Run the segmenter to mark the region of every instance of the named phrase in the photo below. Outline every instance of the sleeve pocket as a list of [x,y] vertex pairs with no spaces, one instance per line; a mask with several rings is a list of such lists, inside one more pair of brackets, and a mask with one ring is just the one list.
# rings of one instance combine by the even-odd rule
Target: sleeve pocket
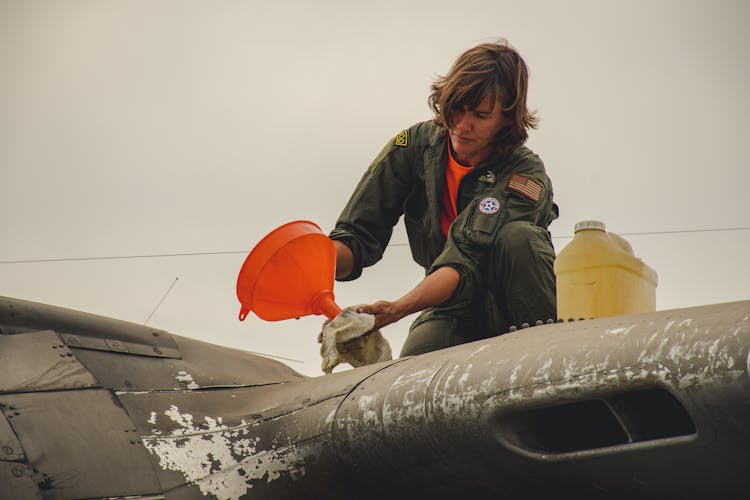
[[495,198],[488,197],[477,201],[471,206],[466,209],[470,211],[465,219],[464,234],[469,241],[475,241],[480,244],[491,244],[498,229],[501,225],[504,218],[503,202]]

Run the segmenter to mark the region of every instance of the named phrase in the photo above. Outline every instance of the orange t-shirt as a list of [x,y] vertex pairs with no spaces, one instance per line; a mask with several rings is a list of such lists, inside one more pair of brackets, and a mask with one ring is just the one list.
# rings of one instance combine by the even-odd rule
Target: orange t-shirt
[[462,179],[474,167],[465,167],[456,162],[451,153],[450,144],[448,144],[448,159],[446,169],[446,185],[442,197],[440,223],[442,234],[447,238],[450,226],[457,216],[457,209],[456,202],[460,183]]

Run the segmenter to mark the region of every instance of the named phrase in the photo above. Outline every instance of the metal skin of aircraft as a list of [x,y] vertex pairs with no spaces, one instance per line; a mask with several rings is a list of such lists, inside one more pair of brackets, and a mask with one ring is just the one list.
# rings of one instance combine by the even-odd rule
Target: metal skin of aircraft
[[280,362],[135,324],[14,298],[0,298],[0,499],[95,499],[216,499],[544,498],[577,499],[748,498],[747,472],[750,455],[750,385],[748,359],[750,344],[750,301],[532,327],[474,343],[313,378],[302,376]]

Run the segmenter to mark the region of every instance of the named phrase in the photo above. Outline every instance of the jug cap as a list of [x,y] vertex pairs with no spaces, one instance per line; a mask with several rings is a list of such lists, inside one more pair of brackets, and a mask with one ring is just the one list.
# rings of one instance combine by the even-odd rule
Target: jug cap
[[586,220],[588,221],[583,221],[576,223],[574,229],[574,234],[581,230],[594,229],[604,231],[606,231],[606,226],[603,222],[595,220]]

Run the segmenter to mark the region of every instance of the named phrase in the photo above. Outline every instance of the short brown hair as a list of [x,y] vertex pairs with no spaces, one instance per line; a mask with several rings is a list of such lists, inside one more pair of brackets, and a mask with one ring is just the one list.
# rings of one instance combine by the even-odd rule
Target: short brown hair
[[523,144],[528,137],[528,128],[536,128],[538,120],[534,113],[529,112],[526,105],[527,97],[528,73],[526,64],[518,52],[506,42],[506,40],[502,39],[494,43],[483,43],[466,51],[456,60],[448,74],[442,77],[438,77],[432,85],[428,103],[435,113],[435,122],[446,129],[451,127],[454,113],[466,107],[470,109],[475,108],[489,95],[493,108],[497,98],[501,101],[503,116],[511,121],[510,125],[503,128],[497,138],[497,150],[501,154]]

